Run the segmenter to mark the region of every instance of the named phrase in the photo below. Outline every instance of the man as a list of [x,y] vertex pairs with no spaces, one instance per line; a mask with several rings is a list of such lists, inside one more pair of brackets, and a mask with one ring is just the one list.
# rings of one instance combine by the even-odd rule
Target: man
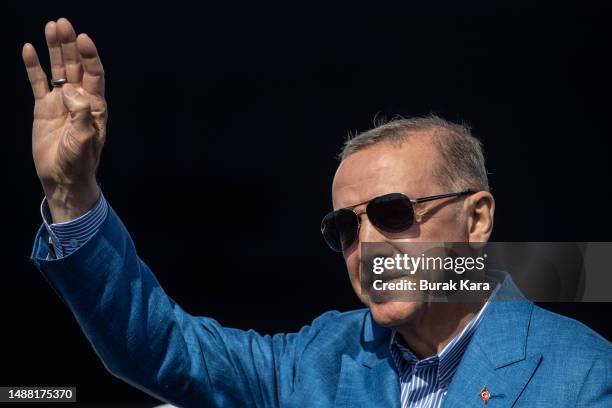
[[44,221],[35,240],[32,260],[67,304],[109,371],[136,387],[179,406],[337,406],[352,407],[393,406],[436,407],[511,406],[540,407],[612,406],[612,349],[609,343],[580,323],[546,311],[521,298],[511,279],[503,274],[489,301],[451,304],[422,301],[372,302],[361,289],[362,247],[366,242],[406,243],[417,242],[488,242],[493,227],[494,201],[489,189],[480,145],[465,128],[434,117],[393,121],[347,141],[332,187],[334,211],[324,218],[321,231],[331,248],[343,252],[353,289],[368,308],[347,313],[327,312],[298,333],[270,336],[224,328],[212,319],[188,315],[166,295],[147,266],[139,259],[129,234],[98,188],[95,176],[105,138],[106,112],[103,68],[93,42],[85,33],[78,36],[65,18],[44,27],[52,66],[52,90],[32,45],[24,45],[23,56],[34,94],[33,157],[45,195],[42,207]]

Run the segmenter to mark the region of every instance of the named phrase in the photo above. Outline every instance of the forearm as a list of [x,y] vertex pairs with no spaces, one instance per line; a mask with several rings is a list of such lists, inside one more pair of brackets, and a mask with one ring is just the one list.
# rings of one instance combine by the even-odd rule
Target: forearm
[[134,384],[163,399],[184,405],[186,396],[202,402],[206,392],[210,390],[205,373],[204,360],[198,344],[198,324],[195,319],[182,311],[164,292],[147,266],[138,258],[131,238],[111,208],[101,230],[88,240],[79,250],[64,258],[58,260],[48,259],[46,228],[42,228],[38,235],[32,259],[73,313],[96,351],[107,367],[113,374]]
[[[95,178],[106,136],[107,108],[104,93],[104,70],[94,43],[85,33],[78,36],[69,21],[62,18],[45,26],[45,37],[49,47],[53,78],[65,80],[63,84],[52,83],[54,89],[49,89],[47,80],[34,47],[28,43],[23,46],[22,55],[31,84],[35,103],[32,130],[32,153],[37,174],[45,192],[48,214],[45,225],[39,230],[32,255],[33,261],[71,310],[97,352],[112,373],[153,394],[179,405],[239,405],[236,401],[252,401],[247,379],[257,383],[261,380],[256,371],[237,370],[235,365],[254,366],[253,353],[237,354],[247,349],[249,341],[260,341],[263,349],[271,343],[249,334],[226,331],[211,319],[194,318],[181,310],[164,292],[149,269],[138,257],[129,234],[110,207],[104,223],[94,228],[87,222],[75,237],[70,230],[75,225],[64,226],[68,243],[62,241],[59,224],[78,221],[92,210],[101,194]],[[270,352],[263,369],[267,378],[275,372],[268,362],[275,361]],[[49,235],[56,235],[53,244],[49,243]],[[275,390],[274,382],[270,381],[268,390]],[[271,405],[259,399],[256,405]],[[50,253],[54,246],[60,254]]]
[[[43,226],[37,236],[32,259],[73,313],[99,356],[112,373],[158,397],[178,405],[202,405],[210,404],[240,406],[250,401],[265,405],[274,405],[278,397],[274,374],[282,352],[286,365],[282,370],[293,370],[293,349],[287,347],[284,335],[273,339],[260,336],[255,333],[223,328],[216,321],[206,318],[196,318],[184,312],[163,290],[150,270],[139,258],[129,233],[109,206],[107,218],[96,233],[85,244],[69,255],[60,259],[49,259],[47,229]],[[249,350],[260,350],[256,355]]]
[[78,184],[62,185],[57,184],[45,186],[43,182],[43,187],[53,222],[58,223],[68,222],[81,216],[92,208],[100,196],[100,190],[94,178]]

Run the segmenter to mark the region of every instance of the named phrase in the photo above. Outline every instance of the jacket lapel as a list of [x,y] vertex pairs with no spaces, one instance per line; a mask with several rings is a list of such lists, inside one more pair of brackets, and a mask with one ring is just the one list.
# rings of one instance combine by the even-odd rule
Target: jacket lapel
[[399,407],[400,403],[400,389],[399,378],[393,368],[392,363],[389,358],[378,361],[374,366],[369,367],[345,354],[342,361],[342,366],[335,404],[336,407],[370,407],[374,406],[395,407]]
[[443,405],[451,407],[464,407],[485,406],[479,392],[485,387],[491,395],[486,407],[512,407],[531,378],[542,358],[540,354],[527,355],[526,345],[533,304],[518,296],[513,298],[512,294],[520,294],[510,278],[506,277],[498,295],[489,305],[482,320],[473,337],[453,378]]
[[492,408],[501,407],[512,407],[529,381],[536,369],[541,359],[540,355],[532,356],[503,368],[495,368],[487,358],[486,353],[478,346],[471,349],[469,354],[466,354],[452,381],[447,395],[442,406],[455,407],[465,407],[486,406],[480,396],[481,391],[486,387],[490,395],[487,406]]
[[336,397],[335,407],[370,407],[374,406],[395,407],[400,407],[400,388],[399,377],[395,370],[389,350],[390,330],[377,325],[372,321],[370,313],[366,313],[361,340],[363,349],[354,356],[347,354],[343,355],[339,382]]

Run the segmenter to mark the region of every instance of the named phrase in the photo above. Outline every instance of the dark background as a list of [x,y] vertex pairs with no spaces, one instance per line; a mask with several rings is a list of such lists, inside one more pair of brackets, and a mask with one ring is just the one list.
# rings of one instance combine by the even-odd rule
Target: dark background
[[[106,372],[73,318],[29,260],[29,251],[40,222],[39,205],[43,195],[32,165],[30,135],[33,101],[19,50],[26,40],[33,43],[48,68],[43,29],[46,21],[66,15],[80,32],[87,32],[96,43],[105,66],[110,117],[107,142],[99,177],[105,196],[127,225],[142,257],[155,272],[167,292],[190,313],[214,317],[226,326],[254,328],[263,333],[294,331],[329,309],[349,310],[360,306],[350,288],[341,257],[328,250],[319,233],[320,219],[331,208],[330,185],[337,163],[335,156],[348,133],[370,129],[375,118],[433,113],[470,124],[484,143],[497,209],[493,241],[610,241],[610,84],[610,11],[596,4],[521,5],[515,2],[461,6],[448,2],[424,7],[423,2],[404,2],[402,6],[317,6],[313,4],[196,6],[175,2],[142,6],[87,2],[57,5],[28,3],[9,5],[3,20],[6,43],[2,63],[14,79],[15,94],[5,94],[4,103],[15,128],[3,135],[3,191],[1,311],[0,385],[75,385],[81,402],[154,401]],[[582,321],[611,340],[610,304],[543,304],[547,308]]]

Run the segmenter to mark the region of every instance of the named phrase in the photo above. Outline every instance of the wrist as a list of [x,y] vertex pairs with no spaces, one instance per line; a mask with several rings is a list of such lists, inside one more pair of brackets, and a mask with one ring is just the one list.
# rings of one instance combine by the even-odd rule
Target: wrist
[[100,190],[95,180],[91,180],[84,184],[62,185],[56,185],[50,188],[44,188],[45,194],[51,215],[53,223],[60,223],[73,220],[90,211],[95,205],[100,195]]

